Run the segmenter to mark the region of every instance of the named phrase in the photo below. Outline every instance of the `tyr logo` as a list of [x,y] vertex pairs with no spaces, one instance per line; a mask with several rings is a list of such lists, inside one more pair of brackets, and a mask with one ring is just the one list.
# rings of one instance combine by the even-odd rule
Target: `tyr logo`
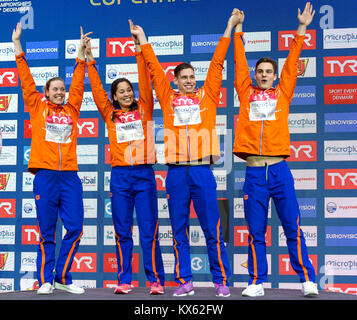
[[53,114],[52,116],[48,116],[47,118],[47,122],[49,123],[64,124],[72,124],[73,122],[70,116],[58,114]]
[[73,268],[73,272],[96,272],[96,254],[94,253],[77,253],[73,261],[74,262],[72,268]]
[[135,45],[132,39],[133,38],[109,38],[111,39],[107,39],[107,57],[132,56],[135,55]]
[[18,76],[17,69],[15,68],[4,68],[0,69],[0,87],[17,86],[18,84]]
[[328,189],[357,189],[357,170],[355,169],[341,169],[337,170],[331,169],[326,169],[325,172],[325,188]]
[[16,212],[15,208],[16,204],[16,200],[14,199],[1,199],[0,202],[0,217],[8,218],[15,217],[15,212]]
[[78,132],[78,137],[98,137],[98,118],[88,118],[86,119],[79,119],[77,124]]
[[316,141],[292,141],[290,146],[291,154],[290,158],[288,158],[288,161],[315,161],[317,160],[316,145]]
[[126,114],[122,114],[118,115],[118,118],[120,122],[124,123],[128,122],[135,121],[135,115],[132,113],[128,113]]
[[192,99],[187,97],[182,96],[177,98],[176,98],[173,102],[174,107],[179,106],[187,106],[198,105],[199,103],[199,99],[197,98]]

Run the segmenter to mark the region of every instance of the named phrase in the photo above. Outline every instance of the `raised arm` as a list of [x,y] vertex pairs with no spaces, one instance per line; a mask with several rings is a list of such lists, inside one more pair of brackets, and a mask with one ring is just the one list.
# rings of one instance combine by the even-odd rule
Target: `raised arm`
[[21,23],[19,22],[16,27],[13,31],[12,36],[12,41],[14,45],[16,62],[19,75],[21,82],[21,88],[23,93],[23,97],[25,105],[29,108],[30,113],[35,110],[36,106],[38,106],[41,99],[39,93],[36,89],[36,85],[29,68],[25,55],[22,48],[20,39],[22,34]]
[[141,51],[140,43],[135,33],[136,26],[129,20],[130,29],[136,48],[136,58],[138,71],[139,93],[139,98],[140,106],[144,109],[140,111],[142,111],[146,120],[152,120],[153,109],[154,107],[153,91],[151,86],[150,79],[148,71],[145,60]]
[[21,28],[21,24],[22,23],[18,22],[15,29],[13,30],[12,37],[12,41],[14,45],[15,55],[18,55],[22,53],[23,51],[20,39],[21,37],[22,30]]
[[85,43],[85,48],[84,53],[87,60],[87,63],[94,61],[96,59],[94,59],[91,47],[91,43],[90,41],[91,39]]
[[298,16],[299,25],[297,29],[297,34],[300,35],[305,35],[307,27],[309,26],[312,21],[313,18],[315,13],[315,10],[313,10],[312,5],[311,6],[310,2],[307,2],[304,9],[303,13],[300,12],[300,8],[298,8]]
[[[140,42],[137,35],[136,31],[138,27],[133,24],[132,20],[129,19],[128,21],[129,21],[130,30],[135,46],[136,52],[141,52]],[[145,39],[146,41],[146,36]]]
[[131,23],[131,33],[139,42],[144,59],[147,64],[149,68],[152,83],[156,92],[156,95],[160,103],[161,109],[168,105],[172,89],[171,88],[170,82],[167,77],[154,52],[151,46],[148,42],[144,31],[142,27],[135,25]]
[[243,32],[243,27],[244,17],[245,19],[244,11],[241,11],[235,8],[233,11],[235,15],[236,15],[240,18],[239,19],[235,27],[235,31],[233,32],[238,33]]
[[80,108],[82,103],[84,90],[85,65],[85,52],[86,46],[91,41],[88,37],[92,32],[87,33],[83,35],[83,30],[80,26],[80,43],[78,51],[78,56],[75,64],[71,83],[69,91],[68,103],[79,113]]
[[296,35],[290,47],[289,54],[285,62],[281,73],[280,80],[279,84],[280,88],[289,99],[292,99],[294,92],[296,84],[298,73],[298,64],[300,56],[307,27],[312,21],[315,12],[312,8],[312,6],[308,1],[302,14],[298,8],[298,17],[299,25],[297,29]]
[[100,113],[104,121],[106,121],[107,117],[112,114],[113,107],[110,101],[107,93],[104,89],[97,69],[95,64],[96,62],[93,56],[91,48],[90,40],[86,45],[85,53],[87,60],[87,70],[90,83],[92,90],[93,98]]
[[134,42],[137,41],[135,44],[142,45],[144,45],[148,43],[145,33],[142,27],[138,26],[139,25],[134,25],[131,19],[129,19],[130,31],[134,39]]
[[214,102],[214,104],[218,104],[220,93],[221,86],[222,82],[222,74],[224,62],[229,46],[231,38],[231,34],[236,25],[239,21],[239,17],[236,13],[236,9],[234,9],[229,18],[227,24],[225,31],[218,44],[216,48],[208,70],[204,86],[206,92],[209,96]]
[[90,47],[90,42],[91,38],[87,37],[93,33],[94,32],[89,32],[85,34],[83,34],[83,29],[81,25],[80,30],[80,42],[78,52],[78,59],[84,61],[85,59],[85,57],[86,49],[89,44]]
[[231,38],[231,35],[234,28],[240,23],[242,18],[240,14],[239,15],[240,11],[238,9],[234,8],[229,19],[228,20],[227,24],[223,37],[226,37]]
[[243,11],[238,10],[234,13],[239,16],[239,20],[235,28],[234,39],[234,52],[235,72],[235,76],[234,85],[237,92],[238,96],[244,92],[248,87],[252,85],[252,81],[250,77],[250,73],[249,68],[246,57],[243,39],[243,24],[245,17],[245,15]]

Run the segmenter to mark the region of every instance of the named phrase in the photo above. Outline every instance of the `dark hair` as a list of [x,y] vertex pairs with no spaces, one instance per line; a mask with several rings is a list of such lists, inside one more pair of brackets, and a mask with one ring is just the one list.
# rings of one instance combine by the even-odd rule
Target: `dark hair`
[[[138,108],[138,105],[136,100],[135,97],[134,89],[132,84],[128,79],[124,78],[118,78],[112,82],[111,87],[111,98],[114,109],[121,109],[121,107],[118,101],[114,100],[114,96],[116,93],[118,85],[122,82],[126,82],[131,88],[134,94],[134,100],[131,106],[130,105],[130,110],[134,110]],[[113,110],[112,116],[112,120],[114,120],[114,112]]]
[[119,78],[115,80],[114,80],[111,85],[111,98],[114,108],[120,108],[120,103],[119,105],[118,101],[114,100],[114,96],[116,93],[118,85],[122,82],[126,82],[131,88],[134,94],[134,100],[131,106],[130,107],[131,110],[137,109],[138,107],[135,97],[134,89],[132,84],[128,79],[124,78]]
[[174,70],[174,76],[177,78],[182,70],[187,69],[192,69],[194,72],[194,68],[191,64],[187,63],[182,63],[178,65],[177,65],[175,69]]
[[57,80],[61,81],[65,84],[64,80],[60,77],[55,77],[53,78],[52,78],[46,81],[45,86],[43,88],[45,95],[45,96],[48,100],[48,97],[46,93],[49,90],[51,82],[53,81],[57,81]]
[[274,60],[268,57],[262,57],[264,58],[260,58],[256,63],[255,70],[257,70],[258,65],[261,63],[271,63],[273,67],[274,73],[275,74],[277,74],[277,62]]

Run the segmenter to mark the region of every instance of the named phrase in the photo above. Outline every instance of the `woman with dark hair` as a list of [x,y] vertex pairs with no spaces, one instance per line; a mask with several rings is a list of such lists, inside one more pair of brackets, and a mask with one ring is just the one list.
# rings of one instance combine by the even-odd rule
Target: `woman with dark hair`
[[[133,241],[132,237],[133,213],[135,207],[141,242],[145,272],[151,287],[150,294],[164,294],[164,271],[162,258],[158,240],[158,225],[159,227],[156,181],[152,165],[156,163],[156,158],[152,124],[153,102],[153,96],[146,65],[141,52],[140,46],[136,45],[136,57],[138,69],[139,85],[139,100],[135,99],[133,87],[130,81],[124,78],[116,79],[111,86],[111,101],[102,85],[91,50],[89,45],[86,50],[88,76],[91,84],[94,99],[99,111],[107,126],[110,145],[111,165],[112,169],[110,183],[112,217],[114,226],[116,243],[116,252],[118,268],[118,286],[113,293],[120,294],[128,294],[132,289],[132,259]],[[134,38],[135,44],[138,41]]]
[[[84,289],[78,287],[72,283],[72,278],[69,272],[83,232],[83,221],[84,211],[83,207],[82,184],[77,173],[78,169],[76,149],[77,145],[77,126],[84,89],[85,64],[84,49],[90,33],[83,35],[82,27],[80,44],[67,103],[64,104],[66,90],[64,81],[58,77],[48,80],[44,88],[46,100],[42,101],[31,73],[20,42],[21,32],[21,25],[19,22],[11,35],[15,50],[17,67],[21,81],[24,103],[28,105],[32,128],[31,152],[28,167],[28,171],[34,174],[33,189],[37,211],[38,228],[40,240],[37,252],[37,276],[39,283],[38,294],[51,294],[55,288],[78,294],[84,293]],[[60,251],[56,261],[55,257],[56,237],[56,223],[59,214],[67,231],[62,241]],[[56,271],[54,276],[53,271],[56,266]]]

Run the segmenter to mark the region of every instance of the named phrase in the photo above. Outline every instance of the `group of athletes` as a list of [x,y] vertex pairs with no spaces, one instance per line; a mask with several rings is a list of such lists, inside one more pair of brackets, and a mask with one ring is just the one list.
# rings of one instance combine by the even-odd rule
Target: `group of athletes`
[[[205,237],[211,273],[217,297],[230,297],[229,281],[231,270],[223,238],[216,189],[217,185],[210,166],[220,158],[219,140],[215,130],[217,106],[219,102],[223,65],[233,32],[235,72],[234,85],[240,101],[240,109],[233,150],[234,155],[246,161],[247,168],[243,190],[245,219],[249,230],[248,267],[250,277],[247,288],[243,290],[242,295],[252,297],[264,295],[263,283],[267,280],[268,269],[265,238],[269,199],[273,199],[286,236],[291,265],[298,275],[305,295],[318,295],[314,269],[309,259],[304,237],[300,227],[300,215],[292,175],[285,161],[290,154],[290,141],[288,123],[289,107],[294,94],[297,77],[297,67],[307,26],[311,23],[315,12],[309,2],[302,13],[298,8],[298,27],[277,86],[272,86],[277,77],[277,62],[269,58],[258,59],[255,70],[256,86],[252,82],[245,54],[243,32],[244,12],[234,8],[216,48],[203,86],[197,90],[194,69],[188,62],[178,65],[174,71],[174,82],[178,90],[173,89],[141,27],[129,20],[130,30],[136,49],[135,55],[138,69],[139,99],[135,98],[133,86],[126,78],[118,78],[111,84],[110,97],[103,88],[91,49],[90,34],[82,31],[67,102],[64,81],[58,77],[48,80],[44,88],[45,100],[39,95],[20,42],[22,28],[19,22],[13,32],[12,37],[24,101],[29,110],[32,128],[31,150],[28,170],[35,175],[33,186],[40,239],[37,251],[37,274],[39,285],[38,294],[51,294],[55,288],[78,294],[84,293],[84,289],[72,283],[70,269],[82,236],[84,215],[82,185],[77,173],[77,127],[84,90],[85,68],[87,70],[95,103],[108,129],[111,163],[110,192],[118,268],[116,294],[128,294],[132,289],[132,254],[133,248],[132,229],[134,207],[139,230],[145,274],[150,284],[150,294],[164,294],[165,276],[158,236],[159,227],[157,191],[153,165],[157,162],[153,129],[153,85],[162,110],[165,134],[165,163],[168,167],[166,182],[166,191],[173,237],[174,277],[178,285],[173,292],[173,296],[194,295],[190,257],[189,226],[190,205],[192,201]],[[58,254],[55,258],[56,236],[56,225],[58,214],[66,230]]]

